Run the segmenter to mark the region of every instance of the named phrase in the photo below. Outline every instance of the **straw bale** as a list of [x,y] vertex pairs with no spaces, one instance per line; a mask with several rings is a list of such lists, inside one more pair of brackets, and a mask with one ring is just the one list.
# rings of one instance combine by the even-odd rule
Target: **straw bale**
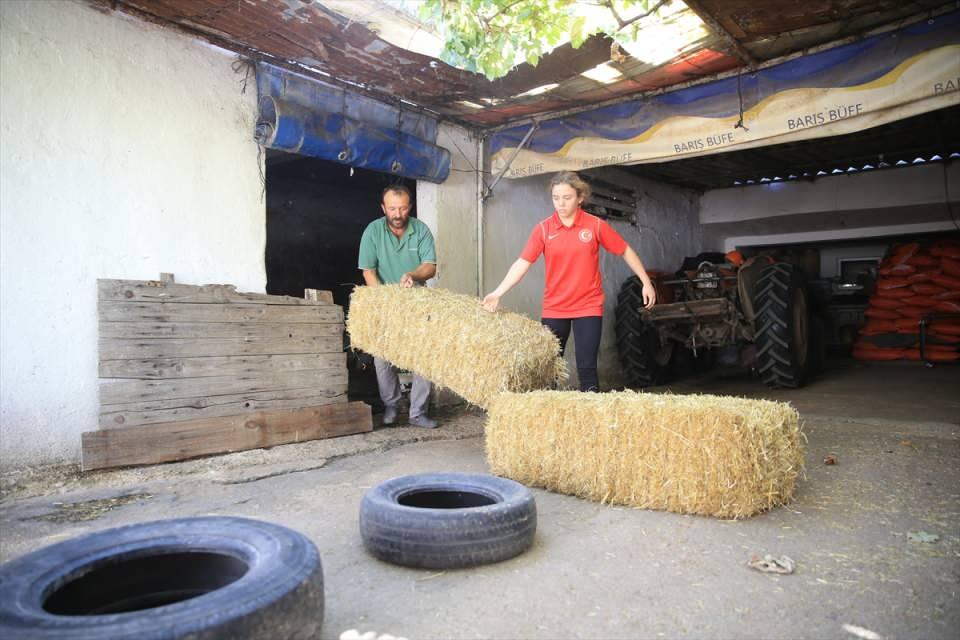
[[523,394],[507,393],[494,398],[488,410],[486,445],[489,466],[493,472],[527,485],[607,503],[725,518],[742,518],[789,502],[804,461],[804,440],[797,411],[786,403],[706,395],[677,395],[630,392],[595,394],[565,391],[543,391]]
[[346,327],[350,335],[352,346],[421,375],[440,386],[449,388],[473,404],[486,408],[491,397],[504,391],[526,391],[550,387],[566,376],[565,362],[559,357],[559,341],[543,324],[522,315],[504,311],[492,313],[483,310],[477,298],[425,287],[402,288],[398,285],[373,286],[356,287],[352,293]]

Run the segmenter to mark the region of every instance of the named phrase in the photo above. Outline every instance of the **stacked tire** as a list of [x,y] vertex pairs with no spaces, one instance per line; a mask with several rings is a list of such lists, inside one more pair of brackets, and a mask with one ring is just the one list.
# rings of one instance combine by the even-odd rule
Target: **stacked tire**
[[881,264],[875,291],[865,312],[867,320],[860,332],[852,353],[856,359],[864,361],[921,360],[920,339],[921,321],[927,320],[928,325],[923,355],[929,362],[947,362],[960,361],[960,242],[949,240],[936,242],[927,246],[916,243],[892,245]]

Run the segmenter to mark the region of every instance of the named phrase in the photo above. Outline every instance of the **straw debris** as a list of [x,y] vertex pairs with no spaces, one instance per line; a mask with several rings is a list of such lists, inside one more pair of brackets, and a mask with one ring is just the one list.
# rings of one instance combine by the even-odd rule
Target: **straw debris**
[[353,347],[389,361],[398,367],[416,372],[440,386],[449,388],[473,404],[486,407],[493,396],[505,391],[525,391],[548,388],[566,376],[565,362],[559,357],[559,341],[545,326],[523,315],[502,311],[492,314],[483,310],[477,298],[424,287],[402,288],[398,285],[356,287],[352,293],[346,325]]
[[601,394],[560,391],[544,391],[520,394],[504,393],[490,403],[486,433],[487,459],[492,472],[522,483],[606,503],[724,518],[743,518],[789,502],[804,461],[804,440],[797,411],[786,403],[706,395],[671,395],[625,391]]

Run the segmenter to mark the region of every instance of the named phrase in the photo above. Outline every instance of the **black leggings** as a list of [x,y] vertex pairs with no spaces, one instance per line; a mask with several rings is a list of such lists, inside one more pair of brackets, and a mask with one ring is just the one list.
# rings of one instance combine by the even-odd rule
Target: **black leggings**
[[572,325],[575,341],[575,350],[577,369],[581,391],[599,392],[599,386],[597,370],[597,362],[602,330],[602,316],[589,316],[587,317],[558,319],[554,318],[541,318],[541,322],[551,330],[559,339],[561,347],[561,356],[563,356]]

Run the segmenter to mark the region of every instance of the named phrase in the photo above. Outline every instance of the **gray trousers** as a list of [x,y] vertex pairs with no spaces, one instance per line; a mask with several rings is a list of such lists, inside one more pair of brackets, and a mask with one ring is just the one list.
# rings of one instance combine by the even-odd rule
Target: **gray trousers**
[[[400,384],[396,369],[387,361],[375,357],[374,361],[380,397],[384,405],[396,408],[401,398]],[[430,381],[414,373],[410,394],[410,407],[409,414],[411,418],[428,415],[430,396],[432,385]]]

